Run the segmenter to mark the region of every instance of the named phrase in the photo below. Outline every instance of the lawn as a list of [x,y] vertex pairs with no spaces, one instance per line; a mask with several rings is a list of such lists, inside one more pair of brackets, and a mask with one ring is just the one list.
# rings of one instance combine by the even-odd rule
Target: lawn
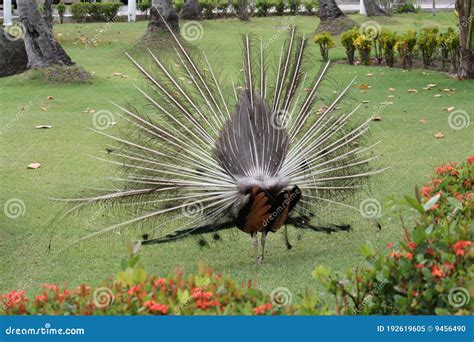
[[[27,291],[33,291],[37,283],[66,283],[73,285],[85,282],[96,284],[108,275],[118,271],[121,258],[125,255],[126,232],[95,238],[68,249],[59,255],[55,253],[64,242],[56,237],[53,252],[47,250],[51,222],[63,205],[49,199],[53,197],[71,197],[88,187],[101,187],[111,171],[111,165],[89,158],[102,154],[108,140],[90,130],[93,116],[88,109],[116,111],[110,101],[121,103],[140,98],[133,84],[142,79],[124,56],[124,51],[137,41],[146,29],[146,22],[131,23],[55,25],[55,32],[67,52],[77,63],[95,74],[95,81],[89,85],[47,85],[39,79],[23,75],[0,79],[0,138],[0,205],[15,197],[25,203],[24,215],[14,219],[1,215],[0,228],[1,271],[0,293],[13,288],[25,287]],[[353,93],[359,102],[366,100],[358,115],[369,118],[377,110],[384,120],[372,123],[372,139],[382,141],[377,150],[381,155],[379,164],[391,168],[372,182],[370,193],[361,194],[360,199],[371,197],[386,205],[391,195],[413,194],[415,185],[425,182],[435,166],[446,161],[463,160],[474,151],[472,126],[456,131],[449,127],[447,107],[454,107],[470,113],[474,111],[473,97],[474,81],[459,81],[439,72],[419,70],[405,71],[380,67],[351,66],[335,63],[329,75],[341,86],[357,75]],[[369,239],[379,250],[400,236],[401,228],[398,219],[389,220],[389,213],[384,209],[381,214],[382,230],[378,229],[373,220],[364,219],[356,212],[342,212],[338,220],[353,224],[352,233],[325,235],[305,233],[300,241],[293,230],[289,230],[294,249],[286,251],[280,234],[272,234],[267,243],[266,260],[262,266],[256,266],[252,254],[250,238],[243,233],[227,234],[222,242],[212,242],[210,248],[200,248],[193,238],[170,245],[143,247],[141,252],[147,271],[164,275],[178,266],[193,272],[201,260],[221,272],[228,272],[241,281],[249,279],[259,288],[269,291],[277,287],[287,287],[295,294],[310,286],[316,286],[310,275],[315,266],[323,264],[340,271],[363,263],[358,247]],[[235,73],[240,67],[240,34],[250,31],[266,40],[272,40],[271,48],[278,50],[284,35],[277,35],[278,29],[287,18],[256,18],[245,24],[233,19],[202,21],[204,36],[193,44],[207,51],[211,60],[219,64],[225,73]],[[427,13],[380,18],[380,26],[399,31],[436,25],[442,29],[455,25],[454,13],[443,13],[433,17]],[[314,17],[299,16],[293,21],[303,33],[311,35],[318,23]],[[343,59],[344,52],[336,38],[338,46],[329,53],[332,59]],[[98,37],[98,47],[86,48],[82,38]],[[318,47],[311,42],[310,47],[315,54],[316,65],[320,63]],[[34,162],[43,164],[38,170],[27,170],[27,165]],[[363,94],[357,86],[364,82],[371,87]],[[34,129],[38,124],[54,126],[48,130]],[[433,135],[442,131],[445,139],[435,139]],[[354,14],[353,19],[363,23],[363,17]],[[432,90],[423,90],[429,84],[437,84]],[[77,217],[78,222],[86,222],[89,217]],[[417,89],[418,93],[410,93],[407,89]],[[390,105],[379,104],[387,101],[394,103]],[[129,77],[114,76],[115,72]],[[442,89],[456,89],[446,93]]]

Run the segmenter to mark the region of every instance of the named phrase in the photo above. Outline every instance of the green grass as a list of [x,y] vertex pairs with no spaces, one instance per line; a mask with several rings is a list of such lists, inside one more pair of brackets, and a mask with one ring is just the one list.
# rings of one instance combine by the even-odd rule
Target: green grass
[[[1,276],[0,293],[27,284],[27,290],[33,291],[36,284],[51,282],[75,284],[86,282],[95,284],[108,275],[118,271],[120,258],[125,255],[124,236],[118,234],[90,240],[66,251],[57,258],[47,252],[49,224],[63,206],[48,198],[73,196],[86,187],[100,186],[110,170],[110,165],[91,159],[87,155],[99,155],[107,143],[105,138],[89,130],[92,125],[92,114],[83,112],[88,108],[115,111],[109,101],[121,102],[139,98],[133,84],[141,79],[123,53],[145,32],[146,22],[78,25],[74,24],[55,25],[55,32],[61,34],[61,44],[78,64],[95,73],[96,79],[92,85],[46,85],[39,79],[31,79],[24,75],[0,79],[0,128],[2,132],[0,154],[0,205],[13,198],[20,198],[27,208],[24,216],[14,219],[2,215],[0,221]],[[391,169],[373,181],[371,196],[385,204],[389,195],[412,194],[415,185],[425,182],[435,166],[449,160],[463,160],[473,151],[472,126],[455,132],[448,125],[448,113],[442,108],[452,106],[472,114],[474,108],[472,97],[474,82],[456,80],[434,71],[413,70],[408,72],[380,67],[358,67],[336,64],[331,71],[331,77],[342,85],[357,75],[357,83],[368,83],[372,87],[364,94],[355,86],[353,94],[360,100],[369,100],[358,115],[368,118],[383,101],[393,101],[381,113],[383,120],[372,125],[373,139],[383,141],[376,150],[382,155],[379,163]],[[160,274],[168,273],[178,266],[190,271],[195,270],[199,261],[207,262],[218,271],[227,272],[242,280],[252,279],[257,287],[268,290],[284,285],[296,293],[309,286],[316,286],[310,275],[316,265],[322,264],[341,270],[363,264],[358,247],[369,239],[378,249],[383,249],[386,243],[399,239],[401,228],[396,220],[383,219],[383,228],[379,231],[372,221],[362,219],[359,214],[345,213],[343,218],[355,226],[351,234],[318,235],[306,233],[299,242],[293,230],[289,233],[295,249],[286,252],[280,234],[272,234],[267,243],[267,256],[263,266],[255,267],[249,236],[239,232],[219,243],[211,243],[212,247],[200,249],[192,238],[171,245],[142,248],[142,257],[148,270]],[[217,63],[228,73],[238,71],[240,55],[240,33],[250,31],[268,41],[276,32],[283,18],[257,18],[246,24],[233,20],[203,21],[204,37],[195,44],[210,53],[211,60]],[[404,15],[381,20],[381,25],[396,31],[435,25],[443,29],[455,23],[453,13],[442,13],[434,17],[428,14]],[[301,16],[295,22],[303,33],[312,34],[317,24],[316,18]],[[81,37],[99,36],[99,47],[88,49],[77,39]],[[330,54],[331,58],[340,59],[345,55],[339,44]],[[40,161],[42,168],[28,171],[26,165]],[[272,48],[279,49],[283,34],[271,44]],[[53,125],[51,130],[39,130],[34,127],[43,124]],[[430,82],[439,86],[431,91],[421,89]],[[445,139],[436,140],[432,135],[443,131]],[[319,59],[318,47],[311,42],[310,48]],[[394,98],[388,98],[390,87],[397,89]],[[456,88],[454,93],[439,92],[444,88]],[[129,78],[111,76],[115,72],[126,74]],[[17,114],[22,106],[30,107],[22,114]],[[417,94],[407,93],[410,88],[419,89]],[[365,20],[357,15],[352,17],[361,23]],[[440,99],[433,96],[438,93],[444,94]],[[426,124],[419,124],[420,119],[426,120]],[[56,247],[62,243],[56,239]],[[88,217],[79,217],[85,222]]]

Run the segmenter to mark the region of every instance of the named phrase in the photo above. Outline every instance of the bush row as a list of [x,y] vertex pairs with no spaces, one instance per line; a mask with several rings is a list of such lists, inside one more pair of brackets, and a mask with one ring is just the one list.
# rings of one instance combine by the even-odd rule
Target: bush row
[[117,15],[119,9],[122,3],[116,2],[99,2],[97,3],[81,2],[78,3],[73,3],[71,6],[71,10],[72,16],[75,21],[80,23],[84,22],[89,19],[93,21],[112,21]]
[[[258,16],[281,15],[288,13],[292,15],[302,14],[315,15],[319,4],[314,0],[257,0],[254,5],[249,5],[248,10]],[[199,3],[203,12],[204,18],[209,19],[216,17],[235,16],[238,5],[238,0],[232,0],[232,6],[229,6],[228,0],[200,0]],[[143,12],[149,11],[151,4],[151,0],[142,0],[137,4],[137,8]],[[173,1],[176,12],[179,13],[183,7],[185,1],[181,0]]]
[[[451,28],[446,31],[441,33],[436,27],[431,27],[423,28],[418,32],[414,30],[409,30],[402,35],[384,28],[380,30],[374,30],[366,32],[361,28],[355,27],[341,34],[340,40],[345,50],[349,64],[354,64],[356,50],[363,65],[371,65],[373,58],[379,65],[385,62],[387,66],[393,67],[397,59],[397,54],[401,66],[406,69],[412,67],[414,58],[421,58],[424,67],[427,68],[434,65],[434,61],[437,59],[441,60],[443,68],[449,64],[453,72],[456,72],[459,64],[459,33]],[[315,36],[315,42],[319,44],[321,48],[321,54],[324,60],[327,60],[330,48],[335,46],[332,37],[326,32]]]
[[[39,294],[33,297],[27,297],[23,288],[0,295],[3,313],[9,315],[37,314],[48,315],[203,315],[242,315],[371,314],[403,315],[408,314],[469,315],[474,307],[474,301],[469,301],[474,292],[474,247],[472,243],[474,203],[473,189],[474,171],[474,155],[462,163],[448,163],[438,167],[428,184],[416,191],[415,196],[392,200],[389,208],[400,214],[406,208],[404,215],[407,220],[402,221],[403,235],[398,242],[388,243],[385,251],[377,252],[369,242],[360,248],[369,264],[343,273],[319,265],[312,274],[323,286],[327,294],[334,296],[334,302],[329,303],[315,291],[310,289],[304,292],[299,303],[290,303],[291,294],[284,291],[267,293],[254,288],[251,282],[240,284],[230,277],[214,273],[208,266],[200,265],[198,273],[187,276],[178,270],[166,277],[158,277],[147,274],[140,261],[137,245],[129,245],[129,257],[122,261],[121,270],[116,276],[108,278],[97,287],[82,285],[72,289],[54,284],[44,284]],[[409,227],[405,222],[413,222]]]

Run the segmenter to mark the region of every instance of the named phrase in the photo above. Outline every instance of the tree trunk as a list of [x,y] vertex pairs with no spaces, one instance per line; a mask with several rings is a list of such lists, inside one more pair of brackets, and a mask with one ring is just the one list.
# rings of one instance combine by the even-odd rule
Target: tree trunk
[[17,74],[22,72],[27,69],[28,61],[24,43],[22,37],[16,37],[11,35],[0,27],[0,77],[3,77]]
[[364,0],[364,4],[366,11],[367,16],[385,16],[388,14],[383,10],[376,4],[375,0]]
[[52,33],[53,27],[53,11],[52,6],[53,0],[45,0],[44,2],[44,6],[43,17],[45,22],[47,26],[50,30]]
[[24,32],[24,39],[26,51],[28,58],[28,68],[37,68],[48,67],[55,64],[59,65],[68,66],[73,65],[74,63],[54,38],[46,24],[37,5],[36,0],[17,0],[18,11]]
[[197,0],[185,0],[185,2],[182,10],[180,13],[181,18],[187,20],[201,20],[202,18],[202,10]]
[[150,19],[148,25],[148,32],[167,31],[166,25],[163,21],[164,18],[170,27],[174,32],[179,33],[179,23],[178,16],[176,12],[173,7],[171,0],[152,0],[152,6],[150,10]]
[[317,29],[316,28],[316,33],[320,33],[326,31],[333,35],[337,35],[358,25],[358,24],[343,13],[334,0],[319,0],[319,14],[320,22]]
[[471,18],[472,8],[472,0],[458,0],[456,3],[456,8],[458,12],[459,16],[460,42],[460,66],[458,72],[459,78],[463,79],[470,78],[474,78],[474,52],[472,49],[472,22]]
[[319,16],[320,20],[327,20],[345,17],[345,15],[340,9],[336,3],[335,0],[319,0],[320,9],[319,10]]
[[250,16],[251,14],[249,10],[249,1],[247,0],[239,0],[238,3],[237,13],[239,20],[243,21],[247,21],[250,20]]

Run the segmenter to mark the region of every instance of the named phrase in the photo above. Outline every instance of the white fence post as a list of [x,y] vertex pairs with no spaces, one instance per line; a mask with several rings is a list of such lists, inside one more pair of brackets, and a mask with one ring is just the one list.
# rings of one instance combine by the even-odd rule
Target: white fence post
[[4,0],[3,3],[3,11],[4,21],[3,25],[6,26],[11,26],[12,24],[12,4],[11,0]]

